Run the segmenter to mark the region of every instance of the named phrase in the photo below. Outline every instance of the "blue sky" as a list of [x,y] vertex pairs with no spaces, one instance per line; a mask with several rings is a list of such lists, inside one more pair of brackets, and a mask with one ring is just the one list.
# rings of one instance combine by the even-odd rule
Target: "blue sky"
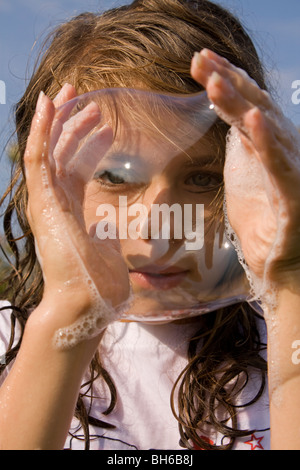
[[[33,44],[46,32],[58,23],[78,12],[102,10],[131,2],[123,0],[0,0],[0,84],[4,83],[6,88],[5,93],[6,104],[2,104],[3,98],[3,91],[0,86],[0,143],[1,148],[11,130],[10,117],[13,104],[21,97],[26,85],[26,79],[30,72],[34,56],[32,49]],[[280,103],[288,116],[294,121],[296,125],[300,126],[300,105],[293,104],[291,99],[293,91],[292,86],[293,81],[300,80],[300,0],[223,0],[216,1],[227,7],[238,16],[250,31],[270,72],[271,77],[280,97]],[[7,173],[4,168],[4,162],[1,158],[0,185],[1,190]]]

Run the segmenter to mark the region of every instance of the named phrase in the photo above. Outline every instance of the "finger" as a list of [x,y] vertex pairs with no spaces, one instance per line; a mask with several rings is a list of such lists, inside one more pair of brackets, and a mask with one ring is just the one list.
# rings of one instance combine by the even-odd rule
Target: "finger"
[[207,82],[206,88],[208,97],[215,105],[215,110],[221,119],[222,119],[230,125],[234,125],[240,129],[243,133],[247,134],[244,124],[244,117],[246,113],[253,108],[253,105],[243,98],[237,90],[233,88],[230,82],[216,72],[213,72]]
[[299,184],[300,172],[293,160],[289,155],[286,148],[276,136],[276,132],[274,129],[273,124],[263,112],[257,108],[253,108],[245,117],[245,121],[251,140],[257,151],[261,162],[269,174],[273,179],[274,184],[283,191],[283,195],[289,195],[290,200],[298,199],[300,191]]
[[[195,79],[197,80],[207,88],[210,88],[209,98],[213,101],[216,106],[220,106],[225,115],[221,116],[228,124],[238,126],[237,119],[240,119],[240,129],[244,134],[242,114],[247,112],[252,108],[257,107],[266,112],[270,120],[273,120],[274,128],[278,127],[276,123],[285,119],[278,105],[273,101],[271,97],[265,90],[261,90],[255,81],[243,70],[233,65],[226,59],[208,49],[204,49],[199,53],[195,53],[191,67],[191,72]],[[291,139],[284,134],[281,129],[278,129],[278,138],[286,147],[291,146]]]
[[56,109],[56,111],[52,126],[50,143],[49,146],[49,162],[55,172],[56,166],[53,155],[54,149],[57,143],[63,129],[64,122],[68,119],[70,114],[72,110],[76,104],[73,100],[77,95],[76,89],[70,84],[65,84],[55,98],[54,97],[53,103]]
[[113,130],[108,125],[104,125],[100,130],[91,135],[81,148],[66,166],[66,173],[67,177],[71,176],[76,178],[78,180],[82,181],[83,184],[87,184],[92,178],[99,163],[105,155],[113,142]]
[[55,111],[54,106],[50,99],[41,92],[39,96],[34,117],[33,118],[24,156],[24,160],[26,175],[26,181],[29,194],[34,200],[35,196],[39,199],[41,196],[41,192],[45,193],[45,188],[51,178],[48,162],[48,152],[50,133]]
[[[52,169],[49,163],[48,156],[49,143],[51,131],[55,110],[53,103],[48,97],[41,93],[38,100],[35,114],[33,118],[24,156],[24,160],[28,193],[27,215],[34,237],[38,236],[38,232],[43,233],[43,219],[48,220],[56,206],[56,193],[53,187]],[[46,219],[42,216],[45,215],[45,211],[47,211]]]
[[255,106],[265,109],[270,109],[276,107],[268,93],[260,88],[254,80],[243,70],[233,65],[226,59],[220,56],[212,51],[204,48],[200,53],[196,53],[192,62],[191,72],[195,79],[201,83],[206,87],[209,78],[213,72],[217,72],[220,75],[228,80],[231,84],[244,98]]
[[67,164],[73,157],[82,139],[100,122],[101,116],[97,103],[91,102],[81,111],[64,123],[60,119],[58,120],[62,128],[62,131],[55,148],[53,154],[57,167],[57,176],[63,176],[65,172],[65,168]]
[[[247,112],[252,108],[258,108],[266,113],[266,118],[271,126],[277,139],[288,152],[298,153],[299,149],[299,135],[292,123],[288,121],[283,114],[279,106],[274,102],[266,91],[260,89],[254,80],[249,77],[245,71],[238,68],[231,64],[228,60],[209,50],[205,49],[200,53],[200,61],[204,67],[195,72],[204,75],[203,83],[211,90],[209,94],[210,99],[220,106],[227,116],[221,116],[227,123],[236,125],[240,124],[240,130],[247,134],[242,114]],[[240,119],[239,124],[231,119]]]
[[63,105],[68,101],[76,97],[77,95],[76,89],[71,84],[65,83],[53,101],[55,108],[58,108]]
[[[231,81],[214,70],[206,81],[206,87],[209,99],[216,105],[215,109],[219,116],[230,125],[236,126],[244,135],[248,137],[256,149],[259,155],[261,152],[265,157],[265,165],[270,171],[274,172],[291,171],[290,165],[285,157],[287,149],[284,145],[290,145],[282,134],[282,130],[278,128],[277,121],[270,112],[263,116],[263,112],[247,100],[237,89],[233,87]],[[267,157],[273,155],[272,161]],[[255,123],[260,122],[261,127]]]

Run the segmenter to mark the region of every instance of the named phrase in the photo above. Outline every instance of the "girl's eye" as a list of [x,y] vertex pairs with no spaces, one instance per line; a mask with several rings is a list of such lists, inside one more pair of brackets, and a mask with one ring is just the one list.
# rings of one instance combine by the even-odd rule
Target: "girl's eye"
[[102,185],[110,187],[117,186],[135,186],[140,185],[145,183],[144,179],[136,172],[133,169],[115,168],[113,169],[104,170],[96,172],[94,176],[94,180],[98,181]]
[[105,184],[120,185],[125,183],[125,179],[120,175],[119,176],[117,172],[105,171],[103,173],[99,175],[95,175],[95,179],[100,180]]
[[210,173],[203,173],[197,172],[189,177],[185,180],[185,184],[189,186],[193,186],[194,187],[193,191],[211,191],[216,189],[222,185],[223,179],[222,175],[218,174]]

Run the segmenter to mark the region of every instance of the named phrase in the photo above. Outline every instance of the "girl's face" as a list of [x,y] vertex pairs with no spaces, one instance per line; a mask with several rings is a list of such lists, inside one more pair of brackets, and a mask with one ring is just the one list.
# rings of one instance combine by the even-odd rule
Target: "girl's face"
[[[216,210],[216,197],[221,190],[223,178],[223,163],[216,159],[216,148],[206,136],[191,145],[181,136],[181,148],[158,133],[149,135],[133,130],[129,131],[127,126],[126,133],[118,131],[113,144],[98,166],[86,190],[84,213],[87,229],[100,238],[119,237],[124,258],[127,264],[134,297],[127,319],[147,319],[152,320],[178,318],[211,310],[211,302],[227,302],[228,298],[241,293],[241,272],[233,249],[224,236],[224,226],[214,214]],[[221,281],[225,274],[231,281],[230,290]],[[242,281],[242,294],[246,293],[246,284]]]

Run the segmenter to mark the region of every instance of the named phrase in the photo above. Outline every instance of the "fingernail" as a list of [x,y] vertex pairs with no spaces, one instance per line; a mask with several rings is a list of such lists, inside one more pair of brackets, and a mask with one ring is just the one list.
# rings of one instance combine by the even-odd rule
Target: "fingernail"
[[56,99],[58,95],[59,97],[63,92],[68,84],[66,82],[60,89],[56,96]]
[[219,74],[218,72],[214,71],[213,72],[210,77],[210,81],[217,85],[221,84],[222,80],[222,78]]
[[227,99],[228,98],[233,98],[235,95],[235,90],[231,83],[225,78],[221,76],[218,72],[214,71],[213,72],[210,77],[210,82],[219,87],[222,86],[222,90],[226,92]]
[[62,84],[64,85],[62,86],[60,91],[65,89],[66,87],[70,86],[70,84],[66,82],[67,83]]
[[65,89],[67,85],[66,82],[61,88],[55,97],[53,101],[55,104],[63,94]]
[[61,96],[68,87],[72,87],[73,86],[68,83],[65,83],[61,88],[57,95],[56,96],[55,100],[58,96]]
[[193,58],[193,59],[198,67],[202,67],[203,63],[203,59],[200,53],[199,52],[195,52]]
[[208,59],[213,61],[218,60],[216,61],[222,60],[222,57],[218,54],[210,49],[204,48],[200,53]]
[[204,48],[203,50],[202,48],[201,54],[207,58],[210,58],[210,52],[213,52],[209,50],[210,49]]
[[40,91],[37,102],[36,107],[37,110],[39,110],[43,102],[44,97],[45,95],[43,91]]

